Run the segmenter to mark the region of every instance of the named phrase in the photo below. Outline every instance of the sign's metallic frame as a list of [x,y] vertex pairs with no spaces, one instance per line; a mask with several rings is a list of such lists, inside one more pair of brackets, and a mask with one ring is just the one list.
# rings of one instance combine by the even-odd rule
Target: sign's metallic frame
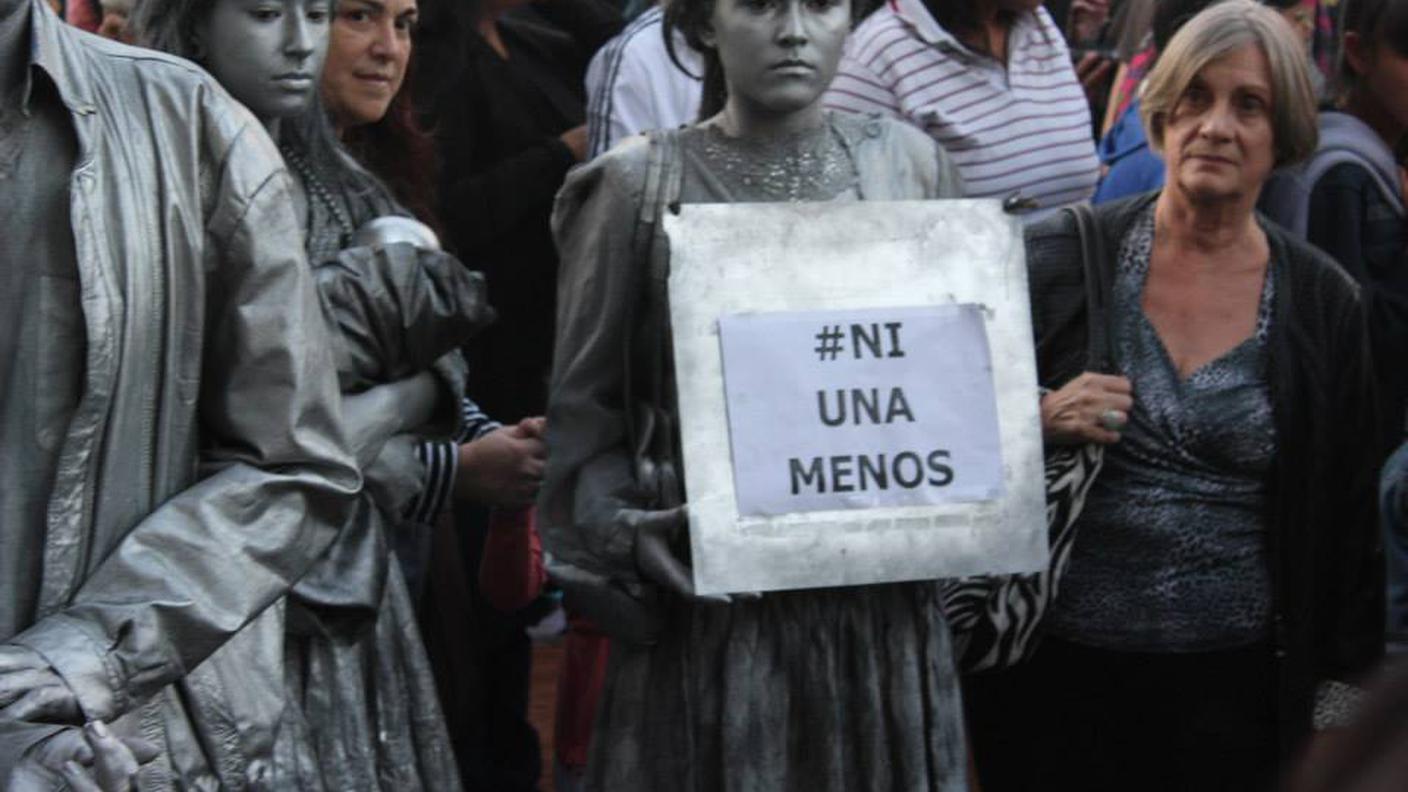
[[[672,252],[669,291],[695,587],[700,594],[796,589],[1039,570],[1047,563],[1047,540],[1041,434],[1022,225],[993,200],[787,204],[689,204],[663,221]],[[737,512],[717,319],[723,315],[747,312],[897,307],[973,302],[983,306],[991,353],[1004,465],[1005,495],[996,501],[932,506],[798,513],[765,518],[740,518]]]

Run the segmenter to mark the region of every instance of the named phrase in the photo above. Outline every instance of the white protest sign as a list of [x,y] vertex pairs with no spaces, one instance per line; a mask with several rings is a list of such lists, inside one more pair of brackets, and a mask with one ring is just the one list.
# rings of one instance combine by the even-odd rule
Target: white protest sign
[[736,496],[740,516],[771,516],[797,512],[994,500],[1003,490],[1000,440],[988,342],[979,307],[968,304],[912,308],[729,315],[719,319]]
[[687,204],[663,219],[671,254],[668,290],[694,581],[699,593],[776,590],[1032,571],[1045,567],[1047,556],[1042,445],[1021,225],[992,200],[799,204]]

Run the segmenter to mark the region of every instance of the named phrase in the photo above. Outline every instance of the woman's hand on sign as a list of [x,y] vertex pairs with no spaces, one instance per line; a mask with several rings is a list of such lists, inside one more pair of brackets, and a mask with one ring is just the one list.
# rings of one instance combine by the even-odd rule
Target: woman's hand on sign
[[1045,394],[1041,400],[1041,419],[1044,440],[1049,444],[1074,445],[1089,442],[1108,444],[1117,442],[1121,439],[1120,431],[1127,423],[1133,404],[1131,384],[1127,377],[1085,372],[1058,390]]
[[686,506],[662,510],[623,509],[616,515],[619,522],[634,535],[634,554],[637,567],[643,577],[681,596],[693,598],[694,593],[691,568],[679,558],[675,548],[680,546],[686,536],[688,520]]

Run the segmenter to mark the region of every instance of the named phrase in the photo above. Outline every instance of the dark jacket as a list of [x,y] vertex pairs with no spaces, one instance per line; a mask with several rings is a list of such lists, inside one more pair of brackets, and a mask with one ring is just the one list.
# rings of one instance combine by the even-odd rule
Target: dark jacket
[[471,395],[490,414],[508,422],[544,412],[546,385],[551,360],[558,261],[549,226],[554,197],[576,160],[559,135],[586,122],[584,74],[592,53],[621,28],[619,14],[600,0],[565,0],[546,5],[553,18],[534,17],[527,8],[497,23],[509,58],[500,57],[473,27],[472,20],[451,18],[446,8],[431,16],[418,42],[417,105],[435,138],[440,165],[439,215],[448,230],[448,246],[483,272],[499,319],[468,348],[472,370]]
[[[1328,681],[1355,681],[1379,659],[1383,645],[1384,571],[1376,514],[1376,477],[1381,458],[1374,439],[1376,409],[1364,310],[1355,284],[1326,256],[1263,219],[1278,283],[1269,339],[1271,397],[1279,445],[1268,483],[1266,504],[1274,609],[1273,645],[1278,677],[1279,737],[1284,754],[1292,752],[1309,731],[1317,684]],[[1027,229],[1027,250],[1039,379],[1043,386],[1057,388],[1079,374],[1086,356],[1085,297],[1079,240],[1072,215],[1063,212]],[[1158,194],[1154,193],[1095,207],[1108,256],[1112,258],[1132,223]]]

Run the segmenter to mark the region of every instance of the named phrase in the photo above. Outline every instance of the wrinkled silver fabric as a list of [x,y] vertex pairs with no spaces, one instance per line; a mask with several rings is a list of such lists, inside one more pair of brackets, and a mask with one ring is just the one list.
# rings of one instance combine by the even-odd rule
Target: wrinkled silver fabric
[[[454,352],[493,317],[485,300],[484,278],[447,254],[400,242],[387,245],[351,247],[315,269],[323,309],[334,332],[333,340],[340,381],[345,391],[353,391],[403,378],[431,368],[440,358]],[[459,405],[459,394],[452,394],[451,405]]]
[[[165,750],[141,772],[142,790],[263,787],[283,713],[283,595],[329,545],[361,484],[340,429],[339,393],[328,340],[280,158],[259,123],[198,68],[178,59],[97,39],[63,25],[40,0],[31,0],[34,65],[52,79],[71,117],[80,147],[72,184],[72,212],[86,341],[84,394],[69,428],[50,499],[37,622],[9,640],[43,654],[74,690],[87,717],[112,721],[116,732],[146,736]],[[44,729],[7,723],[0,731],[0,781]],[[0,579],[0,609],[17,599]]]
[[[629,448],[626,439],[626,378],[650,381],[654,364],[628,336],[659,332],[652,324],[629,325],[633,302],[659,299],[660,292],[641,298],[646,271],[667,271],[663,261],[643,261],[640,252],[668,257],[665,245],[639,246],[635,235],[652,232],[642,209],[656,186],[651,152],[664,138],[633,138],[570,175],[558,197],[552,221],[562,260],[553,384],[548,411],[549,466],[539,506],[550,571],[603,628],[616,638],[597,717],[585,788],[602,791],[676,789],[767,791],[915,790],[955,792],[966,788],[966,754],[957,671],[950,638],[933,582],[775,593],[727,604],[687,601],[661,594],[636,570],[633,525],[616,517],[624,509],[656,506],[638,471],[679,465],[679,459],[639,459],[653,450]],[[916,200],[962,194],[953,165],[926,135],[896,122],[837,113],[828,119],[855,171],[855,187],[843,187],[843,199]],[[756,200],[761,197],[709,172],[714,163],[685,141],[663,167],[684,170],[681,189],[663,203]],[[650,621],[653,645],[632,644],[631,637],[651,632],[632,625]],[[705,133],[692,128],[668,134],[682,138]]]
[[[411,600],[392,550],[396,531],[414,528],[401,521],[406,498],[423,489],[424,470],[402,435],[392,439],[364,470],[367,486],[327,556],[296,587],[289,603],[289,630],[285,658],[288,708],[272,771],[272,784],[282,790],[458,790],[461,784]],[[405,243],[350,245],[358,235],[345,233],[344,219],[360,227],[400,209],[378,184],[356,192],[333,188],[340,181],[326,169],[345,165],[315,162],[286,146],[284,151],[300,161],[298,171],[309,199],[305,240],[332,335],[340,380],[345,391],[360,391],[432,369],[440,382],[439,414],[451,417],[420,428],[416,440],[457,436],[467,367],[457,349],[493,316],[485,301],[483,278],[446,253]],[[338,213],[324,201],[336,201]]]

